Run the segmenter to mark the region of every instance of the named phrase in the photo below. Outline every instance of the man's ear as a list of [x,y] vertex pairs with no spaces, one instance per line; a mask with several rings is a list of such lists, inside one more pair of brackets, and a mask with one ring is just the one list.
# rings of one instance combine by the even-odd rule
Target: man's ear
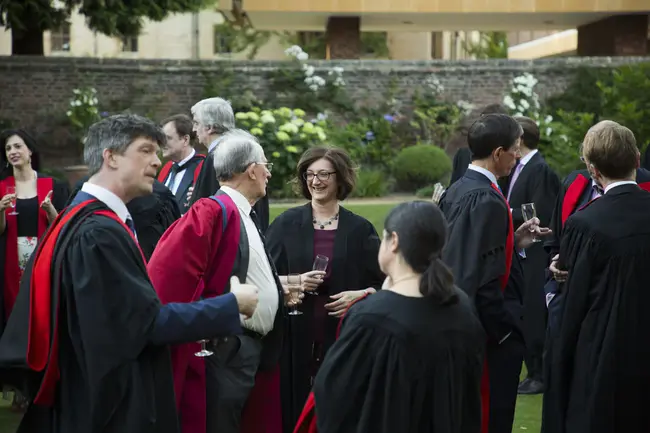
[[104,161],[109,167],[114,169],[117,168],[116,154],[111,150],[109,149],[104,149],[102,153],[103,159]]

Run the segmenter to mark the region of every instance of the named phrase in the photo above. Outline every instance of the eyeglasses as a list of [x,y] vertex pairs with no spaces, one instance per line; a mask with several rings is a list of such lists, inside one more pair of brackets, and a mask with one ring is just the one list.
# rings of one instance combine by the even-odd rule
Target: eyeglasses
[[304,172],[302,178],[309,182],[311,182],[316,176],[320,181],[324,182],[329,180],[331,175],[336,173],[335,171],[333,172],[328,172],[322,171],[317,173],[309,172]]
[[253,164],[260,165],[261,165],[265,166],[268,171],[271,172],[273,167],[273,163],[271,162],[257,162]]

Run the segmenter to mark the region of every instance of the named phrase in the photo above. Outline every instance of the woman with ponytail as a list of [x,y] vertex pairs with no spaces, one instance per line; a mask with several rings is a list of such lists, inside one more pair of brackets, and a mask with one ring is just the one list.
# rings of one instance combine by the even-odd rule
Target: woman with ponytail
[[342,321],[339,338],[331,348],[316,378],[308,404],[312,411],[304,414],[295,432],[343,433],[362,432],[385,433],[447,433],[480,431],[481,421],[480,386],[485,347],[485,334],[468,297],[454,285],[452,273],[439,257],[447,235],[447,224],[441,211],[431,202],[415,201],[398,205],[387,216],[378,258],[381,269],[387,276],[384,289],[351,306]]

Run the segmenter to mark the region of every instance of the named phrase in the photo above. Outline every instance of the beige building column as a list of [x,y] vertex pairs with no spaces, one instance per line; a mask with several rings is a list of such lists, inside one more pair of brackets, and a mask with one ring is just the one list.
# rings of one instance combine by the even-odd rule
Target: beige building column
[[431,32],[387,32],[387,42],[390,59],[395,60],[430,60],[432,51],[431,47],[432,41],[432,36]]

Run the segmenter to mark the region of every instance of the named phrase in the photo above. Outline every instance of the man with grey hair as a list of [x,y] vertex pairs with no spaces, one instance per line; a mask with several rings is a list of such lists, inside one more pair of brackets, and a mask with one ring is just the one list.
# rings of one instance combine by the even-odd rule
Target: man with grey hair
[[[235,120],[233,111],[229,102],[221,98],[216,97],[202,100],[195,104],[191,109],[193,119],[194,129],[200,142],[208,149],[208,155],[202,167],[196,182],[190,193],[189,206],[193,205],[198,199],[210,197],[220,188],[219,181],[214,169],[215,159],[215,152],[225,133],[235,128]],[[269,224],[269,202],[266,193],[254,206],[259,219],[261,230],[265,232]]]
[[[236,338],[223,338],[209,348],[215,354],[205,358],[205,377],[201,383],[207,391],[207,404],[188,389],[200,389],[195,384],[189,385],[188,381],[198,378],[181,358],[174,366],[174,375],[182,377],[176,390],[177,395],[182,395],[181,409],[188,408],[192,415],[181,412],[184,432],[201,433],[237,433],[241,432],[242,411],[256,382],[257,375],[272,372],[279,362],[283,336],[282,328],[284,296],[281,282],[268,255],[253,205],[266,195],[266,185],[271,175],[271,163],[267,162],[263,149],[256,139],[245,131],[234,130],[225,134],[214,151],[213,170],[222,187],[212,197],[199,199],[180,220],[174,223],[160,243],[149,264],[149,269],[157,289],[175,293],[175,299],[189,299],[193,296],[218,296],[228,290],[226,283],[231,275],[237,275],[242,282],[253,284],[259,288],[259,305],[252,317],[242,321],[243,333]],[[269,423],[259,412],[266,410],[263,405],[256,414],[246,414],[247,419],[255,419],[260,423]],[[264,400],[265,406],[279,400],[279,388],[274,396]],[[206,412],[207,430],[197,423]],[[184,252],[182,261],[172,252],[180,250]],[[196,287],[203,287],[197,294]]]
[[234,277],[230,294],[198,302],[162,305],[151,283],[126,204],[135,198],[152,193],[152,187],[160,161],[156,153],[166,138],[160,128],[147,119],[133,115],[117,115],[105,119],[91,126],[86,137],[84,155],[91,175],[64,214],[60,215],[42,239],[25,272],[15,309],[0,340],[0,376],[11,378],[33,402],[24,417],[18,431],[82,433],[92,432],[137,433],[179,433],[168,345],[241,333],[240,312],[251,317],[257,303],[256,287],[240,286]]

